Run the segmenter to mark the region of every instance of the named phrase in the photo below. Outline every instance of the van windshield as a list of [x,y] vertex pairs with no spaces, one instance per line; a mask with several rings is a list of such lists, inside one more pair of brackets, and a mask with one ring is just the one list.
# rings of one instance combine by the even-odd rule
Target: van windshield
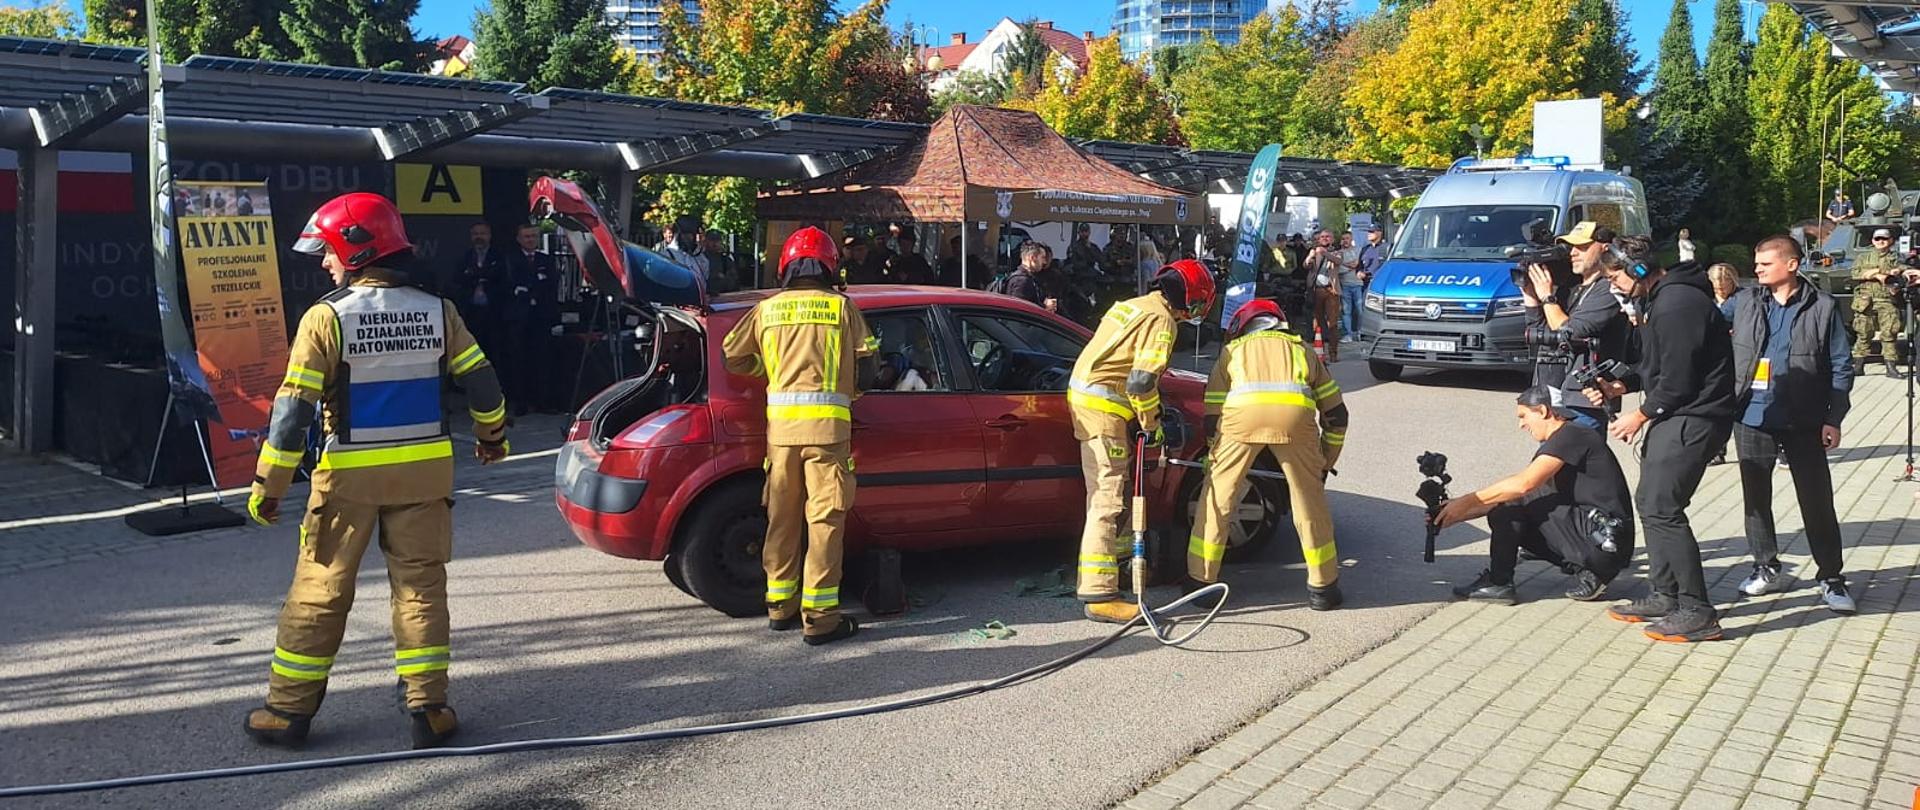
[[1505,247],[1524,241],[1526,226],[1535,219],[1544,219],[1550,226],[1555,223],[1557,210],[1548,206],[1452,206],[1417,208],[1399,231],[1392,254],[1394,258],[1474,260],[1503,260]]

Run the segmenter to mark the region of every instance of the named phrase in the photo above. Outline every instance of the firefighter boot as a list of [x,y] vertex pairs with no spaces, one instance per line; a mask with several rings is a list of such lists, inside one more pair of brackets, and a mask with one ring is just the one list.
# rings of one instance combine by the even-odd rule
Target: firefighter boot
[[1095,622],[1118,624],[1128,624],[1139,618],[1139,607],[1134,603],[1121,600],[1112,600],[1086,604],[1084,610],[1085,617]]
[[410,712],[410,730],[413,749],[422,749],[439,747],[445,744],[457,731],[458,725],[456,714],[451,708],[443,704],[434,704]]
[[1322,587],[1308,586],[1308,606],[1311,610],[1320,611],[1329,611],[1339,608],[1343,603],[1343,596],[1336,582]]
[[310,729],[311,716],[289,713],[266,707],[251,710],[242,725],[247,735],[255,741],[263,745],[297,748],[303,745]]

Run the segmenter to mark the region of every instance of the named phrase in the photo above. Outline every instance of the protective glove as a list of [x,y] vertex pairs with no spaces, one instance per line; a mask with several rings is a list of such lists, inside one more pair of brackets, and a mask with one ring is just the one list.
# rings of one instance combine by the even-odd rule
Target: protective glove
[[507,458],[510,453],[510,442],[504,438],[495,444],[483,441],[477,442],[475,446],[475,456],[483,466],[499,462]]
[[264,487],[257,482],[252,486],[247,505],[248,516],[257,524],[263,526],[276,525],[279,519],[280,498],[267,495]]
[[1143,428],[1136,433],[1136,438],[1145,438],[1145,447],[1154,448],[1159,448],[1164,442],[1165,436],[1163,427],[1159,425],[1155,425],[1150,431]]

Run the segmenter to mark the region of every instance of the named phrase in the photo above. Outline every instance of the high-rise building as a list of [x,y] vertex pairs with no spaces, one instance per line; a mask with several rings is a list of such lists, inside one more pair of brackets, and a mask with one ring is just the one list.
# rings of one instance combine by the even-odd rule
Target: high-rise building
[[1224,45],[1237,42],[1239,29],[1268,7],[1265,0],[1117,0],[1113,26],[1125,58],[1135,60],[1148,56],[1157,48],[1200,43],[1208,33]]
[[[657,59],[662,51],[661,9],[667,3],[676,0],[607,0],[607,13],[615,28],[615,36],[621,45],[632,49],[644,60]],[[697,24],[700,17],[699,0],[678,0],[690,21]]]

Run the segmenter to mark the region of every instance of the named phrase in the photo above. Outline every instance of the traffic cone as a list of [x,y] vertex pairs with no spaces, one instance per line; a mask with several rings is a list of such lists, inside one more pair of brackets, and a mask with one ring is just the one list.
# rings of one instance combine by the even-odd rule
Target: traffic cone
[[1317,322],[1314,326],[1313,347],[1317,357],[1323,364],[1328,360],[1320,326]]

